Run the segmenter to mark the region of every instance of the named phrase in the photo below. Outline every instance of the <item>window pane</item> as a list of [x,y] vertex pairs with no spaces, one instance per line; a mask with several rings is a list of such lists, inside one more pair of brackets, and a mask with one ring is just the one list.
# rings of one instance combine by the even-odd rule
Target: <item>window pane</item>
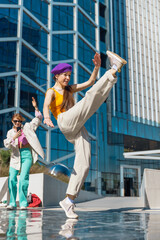
[[73,30],[73,7],[61,6],[53,6],[53,31],[60,30]]
[[48,23],[48,5],[45,1],[39,0],[33,0],[27,1],[29,0],[24,0],[24,6],[36,17],[43,23],[47,25]]
[[15,71],[16,69],[16,42],[0,42],[0,70],[1,74],[3,72],[8,72]]
[[78,3],[86,12],[94,21],[95,19],[95,1],[93,0],[88,0],[86,1],[82,0],[78,0]]
[[6,9],[2,8],[1,10],[0,8],[0,37],[16,37],[17,35],[17,18],[18,10],[16,9]]
[[15,78],[12,76],[8,77],[1,77],[0,80],[0,109],[4,109],[12,107],[14,107],[14,103],[15,89]]
[[3,148],[4,146],[3,140],[6,139],[7,131],[12,128],[12,124],[11,120],[14,113],[13,112],[9,112],[11,113],[0,114],[0,148]]
[[79,60],[87,67],[91,70],[92,70],[94,66],[92,60],[94,58],[95,52],[89,47],[79,38],[78,41],[78,52]]
[[73,35],[71,34],[65,34],[63,35],[53,35],[53,42],[52,40],[53,51],[52,55],[53,57],[53,61],[63,60],[68,59],[73,59]]
[[23,39],[27,41],[29,43],[37,50],[46,57],[47,51],[47,33],[41,29],[41,27],[37,24],[30,18],[25,14],[24,13],[23,22],[23,30],[22,35]]
[[47,76],[47,64],[45,63],[37,56],[27,48],[24,46],[22,46],[22,72],[25,74],[35,82],[45,89],[47,89],[46,88],[47,80],[46,82]]
[[33,96],[36,100],[38,105],[38,107],[42,114],[43,110],[44,94],[39,91],[30,84],[24,80],[22,79],[21,78],[21,82],[20,97],[20,107],[27,112],[35,116],[34,106],[33,108],[32,103],[32,98]]
[[95,28],[91,22],[90,24],[90,21],[80,12],[78,12],[78,29],[81,34],[94,46],[95,46]]
[[1,0],[0,3],[3,4],[18,4],[18,0]]

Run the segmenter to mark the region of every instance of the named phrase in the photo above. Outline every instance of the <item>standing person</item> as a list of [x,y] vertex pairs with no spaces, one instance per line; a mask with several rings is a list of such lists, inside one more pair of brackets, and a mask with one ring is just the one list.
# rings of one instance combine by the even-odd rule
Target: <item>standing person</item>
[[[80,84],[69,85],[70,78],[72,70],[72,66],[68,64],[64,63],[59,64],[51,71],[54,75],[55,85],[51,88],[47,90],[43,108],[44,118],[44,123],[51,127],[55,127],[54,126],[49,116],[49,108],[57,121],[58,125],[60,129],[68,141],[74,144],[75,148],[75,158],[73,170],[74,170],[71,175],[67,190],[66,192],[67,196],[63,201],[60,201],[60,205],[65,212],[68,218],[78,218],[78,215],[74,211],[74,200],[77,196],[83,184],[86,177],[87,177],[90,165],[90,145],[89,141],[88,134],[84,126],[85,122],[92,116],[106,99],[108,96],[110,91],[117,80],[116,73],[118,71],[120,72],[123,65],[127,63],[126,61],[116,54],[109,51],[106,51],[110,61],[111,69],[104,74],[95,84],[95,82],[99,69],[101,65],[101,60],[100,56],[97,52],[94,57],[93,62],[95,66],[93,71],[88,81]],[[73,93],[83,90],[93,85],[95,85],[87,91],[84,98],[80,101],[74,105]]]
[[32,96],[32,104],[35,109],[35,118],[31,122],[27,122],[23,127],[22,123],[25,119],[18,113],[14,114],[12,118],[13,128],[7,132],[7,137],[4,141],[4,146],[12,151],[11,152],[10,162],[9,175],[8,184],[10,196],[10,200],[9,204],[6,208],[11,210],[16,208],[17,184],[17,176],[20,169],[21,169],[20,177],[19,182],[19,205],[21,209],[25,209],[28,205],[27,198],[27,194],[29,182],[29,175],[30,169],[32,165],[32,159],[34,164],[37,160],[39,155],[44,159],[44,153],[39,141],[35,132],[38,127],[42,121],[42,114],[38,109],[37,104],[34,98]]

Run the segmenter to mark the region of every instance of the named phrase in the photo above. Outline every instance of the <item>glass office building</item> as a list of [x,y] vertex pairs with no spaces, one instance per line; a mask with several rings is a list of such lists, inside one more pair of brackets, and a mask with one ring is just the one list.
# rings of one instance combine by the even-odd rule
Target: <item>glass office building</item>
[[[55,65],[61,62],[67,62],[73,66],[71,83],[80,83],[85,81],[89,78],[94,66],[92,60],[96,51],[101,52],[102,66],[98,78],[102,75],[109,66],[106,55],[106,50],[109,49],[119,54],[128,61],[128,65],[123,68],[121,74],[118,74],[118,81],[107,100],[86,124],[91,141],[92,159],[90,171],[84,185],[84,189],[106,195],[120,195],[138,196],[142,174],[145,167],[158,169],[160,165],[158,161],[148,160],[126,160],[123,155],[124,151],[158,149],[160,145],[159,139],[160,133],[159,127],[160,109],[160,77],[159,73],[160,43],[160,35],[158,29],[160,21],[160,0],[149,1],[109,0],[63,0],[59,1],[47,0],[0,0],[0,7],[0,107],[0,147],[3,147],[3,140],[6,136],[7,130],[12,127],[11,118],[14,112],[19,112],[24,115],[27,121],[35,116],[30,102],[33,95],[38,101],[39,109],[43,109],[44,96],[47,89],[53,86],[54,82],[50,72]],[[55,125],[55,129],[51,129],[42,123],[37,132],[39,138],[45,153],[45,163],[55,162],[65,164],[72,170],[74,158],[74,152],[73,145],[66,141],[57,126],[55,120],[51,117]],[[79,101],[84,95],[85,91],[75,94],[75,100]]]
[[159,71],[160,65],[160,36],[158,28],[160,20],[160,1],[156,0],[152,1],[148,0],[144,1],[140,0],[129,1],[131,0],[119,1],[114,0],[110,2],[110,31],[111,49],[119,54],[126,59],[128,62],[127,66],[123,69],[118,82],[113,90],[111,110],[111,117],[108,121],[109,135],[108,144],[112,145],[115,158],[113,161],[115,162],[115,168],[120,173],[119,177],[120,191],[121,196],[125,195],[134,196],[140,194],[141,177],[143,173],[144,168],[160,169],[159,161],[140,159],[123,159],[123,152],[134,151],[139,151],[160,149],[160,87],[160,75]]

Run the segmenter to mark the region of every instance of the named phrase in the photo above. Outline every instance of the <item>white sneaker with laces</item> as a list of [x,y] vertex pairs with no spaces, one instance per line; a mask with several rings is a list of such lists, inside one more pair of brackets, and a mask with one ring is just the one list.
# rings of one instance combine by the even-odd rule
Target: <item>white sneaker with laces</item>
[[66,201],[66,197],[64,200],[59,202],[60,205],[65,212],[66,216],[69,218],[75,219],[79,217],[78,216],[74,211],[74,207],[75,205],[73,203]]
[[112,69],[113,66],[115,66],[117,71],[120,72],[121,72],[121,68],[126,64],[127,64],[127,61],[126,60],[122,58],[118,55],[117,54],[110,51],[105,52],[107,53],[110,63]]

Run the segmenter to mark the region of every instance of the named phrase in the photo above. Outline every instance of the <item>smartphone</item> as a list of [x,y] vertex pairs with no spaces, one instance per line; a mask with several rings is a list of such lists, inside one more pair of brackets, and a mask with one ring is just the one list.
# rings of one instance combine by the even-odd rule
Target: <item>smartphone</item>
[[21,131],[21,127],[17,127],[17,133],[20,129]]

